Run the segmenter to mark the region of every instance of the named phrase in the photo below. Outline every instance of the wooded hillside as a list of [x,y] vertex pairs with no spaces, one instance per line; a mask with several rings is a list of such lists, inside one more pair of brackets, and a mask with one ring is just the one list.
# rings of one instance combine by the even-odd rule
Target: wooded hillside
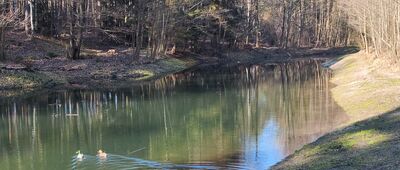
[[132,47],[132,59],[136,58],[142,50],[147,50],[151,58],[168,53],[173,53],[177,50],[184,51],[198,51],[210,49],[233,48],[246,48],[266,46],[275,46],[284,48],[297,47],[332,47],[357,45],[378,56],[382,54],[398,59],[398,50],[400,46],[400,5],[399,0],[264,0],[0,0],[0,59],[5,59],[6,37],[12,40],[13,36],[5,37],[6,32],[20,30],[30,37],[38,35],[52,37],[66,42],[67,57],[74,59],[79,59],[82,44],[91,43],[115,44]]

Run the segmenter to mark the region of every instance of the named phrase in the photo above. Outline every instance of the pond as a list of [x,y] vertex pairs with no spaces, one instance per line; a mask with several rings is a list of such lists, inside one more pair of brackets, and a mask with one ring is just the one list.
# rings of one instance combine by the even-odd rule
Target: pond
[[[331,75],[330,71],[322,68],[319,60],[301,60],[287,63],[263,64],[235,67],[209,67],[167,76],[157,80],[127,88],[112,90],[61,90],[43,93],[16,100],[2,100],[0,107],[0,167],[5,170],[32,169],[133,169],[139,168],[188,169],[217,169],[221,168],[238,169],[267,169],[306,144],[333,130],[348,119],[343,110],[334,102],[329,91],[332,86],[329,82]],[[106,159],[97,159],[96,154],[100,148],[108,154]],[[84,159],[76,159],[76,153],[79,149],[85,155]]]

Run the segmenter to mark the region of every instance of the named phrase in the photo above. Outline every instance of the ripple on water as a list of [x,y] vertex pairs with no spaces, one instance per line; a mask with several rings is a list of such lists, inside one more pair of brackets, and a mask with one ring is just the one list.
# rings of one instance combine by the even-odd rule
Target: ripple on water
[[76,156],[73,157],[71,163],[71,169],[106,169],[108,170],[117,169],[121,170],[140,169],[144,168],[149,169],[207,169],[211,170],[216,169],[220,169],[211,163],[191,164],[182,164],[164,163],[155,161],[151,161],[137,158],[118,155],[108,154],[107,159],[99,159],[98,157],[89,155],[85,155],[84,159],[82,160],[77,159]]

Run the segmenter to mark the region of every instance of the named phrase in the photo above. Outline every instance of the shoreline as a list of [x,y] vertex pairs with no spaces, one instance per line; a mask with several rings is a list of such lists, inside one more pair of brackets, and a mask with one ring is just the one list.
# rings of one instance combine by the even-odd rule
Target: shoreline
[[81,60],[70,60],[60,57],[48,59],[39,59],[30,61],[28,64],[21,64],[1,65],[0,74],[0,98],[13,98],[24,95],[24,94],[41,90],[62,89],[115,89],[150,81],[167,75],[189,70],[193,70],[205,67],[213,67],[247,65],[262,63],[287,62],[293,60],[311,58],[318,58],[327,59],[340,57],[341,55],[356,52],[357,48],[308,49],[310,48],[297,49],[263,48],[261,49],[239,50],[233,52],[225,53],[217,57],[213,57],[209,55],[191,54],[180,54],[177,56],[166,56],[161,59],[151,61],[151,60],[142,59],[132,64],[128,64],[129,58],[122,56],[85,59]]
[[321,137],[314,142],[310,143],[275,165],[271,169],[354,169],[372,169],[381,168],[384,166],[388,169],[400,166],[400,160],[395,160],[400,150],[400,132],[396,132],[400,125],[400,77],[397,70],[393,71],[388,68],[382,68],[380,63],[374,63],[373,59],[367,57],[362,51],[355,54],[351,54],[335,61],[331,61],[329,68],[333,70],[334,76],[330,81],[336,85],[331,91],[334,99],[345,111],[351,119],[336,130]]

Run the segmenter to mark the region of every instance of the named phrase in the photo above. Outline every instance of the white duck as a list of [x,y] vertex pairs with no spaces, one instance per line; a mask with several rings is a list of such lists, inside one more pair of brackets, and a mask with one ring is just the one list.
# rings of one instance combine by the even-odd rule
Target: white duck
[[76,153],[77,154],[76,157],[79,161],[82,161],[84,158],[84,156],[80,151],[79,149]]

